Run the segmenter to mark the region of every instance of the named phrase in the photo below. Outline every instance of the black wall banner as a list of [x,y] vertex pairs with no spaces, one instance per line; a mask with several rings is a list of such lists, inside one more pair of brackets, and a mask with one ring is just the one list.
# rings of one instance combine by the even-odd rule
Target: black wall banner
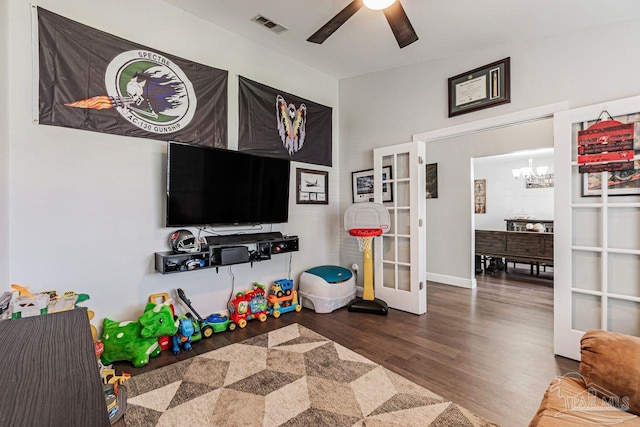
[[332,166],[332,108],[318,104],[313,102],[250,80],[239,76],[239,150],[258,155],[290,159],[295,161],[328,166]]
[[39,73],[39,123],[120,135],[175,141],[222,148],[227,148],[227,92],[228,72],[179,58],[120,38],[73,21],[38,7]]

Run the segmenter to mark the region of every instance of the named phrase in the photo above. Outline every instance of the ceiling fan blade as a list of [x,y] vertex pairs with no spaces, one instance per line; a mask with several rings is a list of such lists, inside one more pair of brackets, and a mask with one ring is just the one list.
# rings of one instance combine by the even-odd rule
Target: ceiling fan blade
[[362,0],[354,0],[349,4],[311,36],[306,40],[314,43],[321,44],[330,36],[352,16],[360,9],[364,6]]
[[392,30],[400,48],[403,48],[418,40],[418,36],[415,31],[404,9],[398,0],[394,4],[383,10],[386,18]]

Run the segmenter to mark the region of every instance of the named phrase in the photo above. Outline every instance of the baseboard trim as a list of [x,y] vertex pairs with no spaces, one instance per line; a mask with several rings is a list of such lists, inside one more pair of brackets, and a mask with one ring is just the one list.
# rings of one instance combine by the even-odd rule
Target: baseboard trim
[[440,274],[432,273],[427,272],[426,276],[428,281],[438,282],[439,283],[454,286],[472,289],[477,287],[477,283],[475,278],[471,279],[467,279],[459,277],[453,276],[449,276]]
[[[477,282],[475,278],[471,279],[466,279],[454,276],[450,276],[427,272],[426,277],[428,281],[436,282],[442,284],[471,289],[476,288]],[[363,287],[360,286],[356,286],[356,296],[362,297],[363,291]]]

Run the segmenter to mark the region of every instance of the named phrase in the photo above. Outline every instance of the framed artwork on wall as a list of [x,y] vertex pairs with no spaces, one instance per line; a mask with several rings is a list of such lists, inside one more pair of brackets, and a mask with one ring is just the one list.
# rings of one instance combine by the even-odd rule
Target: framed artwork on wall
[[486,214],[486,179],[474,179],[474,212],[477,214]]
[[[352,189],[353,203],[368,202],[374,202],[374,173],[373,169],[359,171],[352,172]],[[391,166],[386,166],[382,168],[382,178],[383,182],[382,186],[382,194],[383,202],[393,202],[393,189],[391,183],[384,182],[393,178]]]
[[296,204],[328,204],[328,172],[315,170],[296,168]]
[[437,163],[426,164],[426,198],[438,198],[438,176]]
[[510,102],[510,57],[495,62],[458,75],[448,79],[448,93],[449,117],[451,117]]
[[[640,160],[634,160],[634,169],[623,171],[615,171],[607,173],[607,194],[610,196],[619,196],[640,195]],[[602,173],[598,172],[594,173],[582,173],[582,197],[598,197],[602,195]]]

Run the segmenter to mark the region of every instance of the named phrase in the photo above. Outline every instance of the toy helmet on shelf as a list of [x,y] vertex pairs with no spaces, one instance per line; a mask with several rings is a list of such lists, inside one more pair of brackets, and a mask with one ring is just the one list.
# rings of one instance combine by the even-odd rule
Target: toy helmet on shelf
[[198,252],[202,249],[200,243],[196,237],[188,230],[184,229],[180,229],[172,233],[169,237],[169,243],[172,249],[175,253],[186,252]]

